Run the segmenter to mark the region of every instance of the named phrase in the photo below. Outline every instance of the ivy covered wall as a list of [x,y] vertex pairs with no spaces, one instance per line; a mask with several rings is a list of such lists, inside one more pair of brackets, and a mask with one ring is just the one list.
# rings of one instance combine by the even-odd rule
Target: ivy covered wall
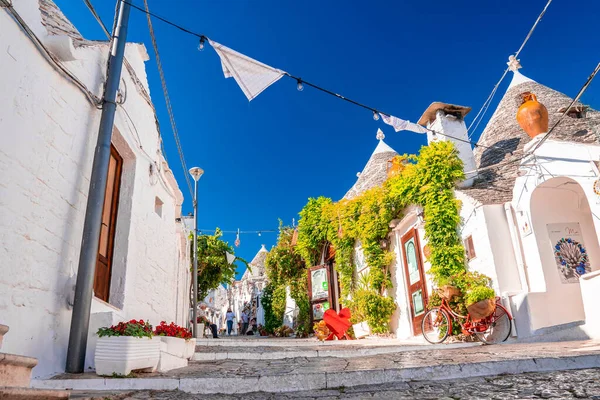
[[[335,264],[341,288],[340,302],[351,309],[354,322],[367,321],[374,333],[384,333],[389,331],[390,318],[396,307],[392,297],[391,266],[395,260],[389,244],[390,222],[395,219],[401,219],[403,210],[412,203],[423,207],[425,223],[425,237],[431,250],[429,260],[431,264],[430,274],[435,285],[442,285],[454,280],[458,276],[466,276],[464,248],[458,230],[460,223],[460,203],[454,196],[455,185],[464,179],[463,165],[453,144],[448,141],[440,141],[421,148],[419,156],[409,155],[396,156],[394,173],[383,185],[369,189],[350,200],[333,201],[326,197],[311,198],[300,213],[297,244],[292,244],[293,231],[288,228],[282,228],[278,244],[268,257],[267,266],[269,277],[274,287],[284,284],[295,285],[292,297],[303,302],[300,310],[308,312],[308,300],[306,296],[306,269],[319,264],[325,247],[329,244],[335,249]],[[360,241],[369,273],[357,277],[354,266],[354,246]],[[293,283],[298,278],[301,282]]]

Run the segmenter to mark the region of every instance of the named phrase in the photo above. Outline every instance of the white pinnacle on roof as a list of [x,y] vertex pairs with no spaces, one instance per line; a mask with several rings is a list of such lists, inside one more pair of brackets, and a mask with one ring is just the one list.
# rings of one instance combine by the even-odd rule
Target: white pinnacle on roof
[[509,70],[513,72],[513,78],[508,88],[509,89],[522,83],[529,82],[535,82],[527,77],[521,74],[518,70],[522,68],[521,63],[520,65],[520,60],[516,59],[515,56],[511,55],[507,64]]
[[379,141],[379,143],[373,153],[374,154],[389,152],[395,152],[390,146],[386,144],[383,140],[385,137],[384,133],[379,129],[378,129],[376,137]]

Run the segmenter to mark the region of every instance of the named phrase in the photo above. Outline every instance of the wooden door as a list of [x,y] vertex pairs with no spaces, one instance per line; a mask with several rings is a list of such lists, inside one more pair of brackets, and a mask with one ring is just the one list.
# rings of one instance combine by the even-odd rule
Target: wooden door
[[122,166],[122,159],[114,147],[111,145],[111,154],[109,163],[108,176],[103,208],[98,254],[94,282],[94,290],[95,296],[104,301],[108,302],[109,298],[111,271],[113,255],[119,194]]
[[312,266],[308,271],[308,289],[309,301],[311,309],[311,321],[320,321],[325,311],[332,307],[332,292],[330,268],[326,265]]
[[406,286],[413,328],[413,334],[417,335],[421,334],[421,322],[426,312],[427,302],[427,297],[425,277],[417,230],[413,229],[402,237],[401,241],[406,281]]

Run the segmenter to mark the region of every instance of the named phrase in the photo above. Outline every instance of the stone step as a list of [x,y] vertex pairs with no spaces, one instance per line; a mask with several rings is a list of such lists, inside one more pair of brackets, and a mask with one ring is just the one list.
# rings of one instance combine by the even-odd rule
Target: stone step
[[22,387],[24,388],[29,387],[30,383],[32,369],[36,366],[38,362],[35,358],[23,356],[4,353],[0,353],[0,386],[17,387]]
[[206,395],[215,394],[247,393],[260,391],[275,393],[377,384],[381,385],[418,380],[441,380],[496,375],[510,373],[537,372],[593,368],[600,368],[600,342],[588,341],[577,342],[514,344],[414,351],[352,358],[341,358],[323,357],[307,358],[301,357],[282,360],[222,360],[205,363],[193,362],[188,367],[164,373],[142,374],[135,378],[114,378],[100,377],[92,373],[77,375],[63,374],[48,380],[34,380],[31,385],[36,388],[99,391],[152,390],[178,390],[183,392]]
[[253,336],[243,337],[245,336],[222,336],[217,339],[209,338],[201,339],[197,339],[196,346],[203,346],[243,347],[260,347],[265,346],[290,347],[313,347],[316,345],[324,347],[331,346],[339,347],[340,346],[394,346],[428,344],[421,335],[411,339],[405,340],[381,338],[371,338],[356,340],[339,340],[319,342],[316,338],[280,338]]
[[414,351],[444,349],[461,348],[480,346],[480,342],[431,345],[403,345],[381,344],[377,346],[361,345],[359,341],[351,345],[324,345],[314,341],[312,346],[307,345],[286,347],[278,346],[252,346],[248,347],[236,346],[197,346],[192,360],[199,361],[232,360],[272,360],[304,357],[309,358],[321,357],[352,358]]
[[30,388],[0,387],[0,399],[5,400],[41,400],[48,399],[46,400],[61,399],[69,399],[70,392],[63,390],[35,389]]

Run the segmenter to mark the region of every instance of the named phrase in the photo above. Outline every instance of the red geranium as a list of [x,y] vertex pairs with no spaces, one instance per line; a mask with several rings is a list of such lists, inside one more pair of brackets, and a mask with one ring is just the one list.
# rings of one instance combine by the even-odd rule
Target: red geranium
[[155,328],[154,334],[158,336],[164,336],[181,338],[186,339],[192,338],[192,334],[190,330],[177,325],[172,322],[167,325],[165,321],[161,321],[159,325]]
[[133,319],[128,322],[121,322],[116,325],[112,325],[111,327],[104,327],[99,329],[97,333],[99,337],[110,336],[124,336],[143,337],[147,337],[151,338],[153,335],[152,325],[151,325],[143,320],[138,320]]

